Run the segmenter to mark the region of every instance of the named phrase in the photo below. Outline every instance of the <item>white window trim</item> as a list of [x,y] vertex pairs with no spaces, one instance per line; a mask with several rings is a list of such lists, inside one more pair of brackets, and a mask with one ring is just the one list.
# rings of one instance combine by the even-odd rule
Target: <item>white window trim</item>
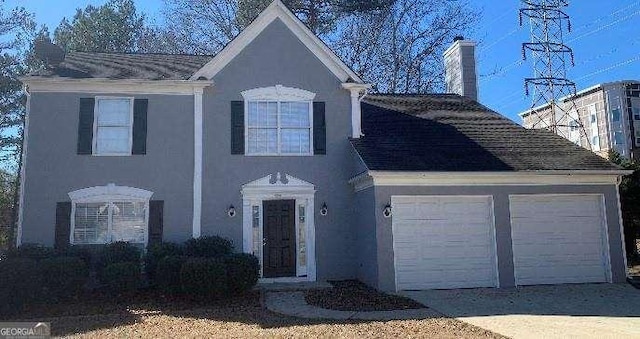
[[[145,221],[147,225],[144,229],[144,239],[143,243],[146,247],[148,240],[149,206],[149,202],[153,192],[137,188],[122,186],[117,186],[114,184],[109,184],[105,186],[98,186],[76,190],[69,193],[68,194],[72,202],[70,229],[69,239],[71,244],[75,244],[74,238],[75,224],[76,205],[84,203],[102,203],[125,202],[145,202],[145,212],[146,210]],[[112,225],[111,216],[111,208],[109,208],[108,223],[109,234],[111,234]],[[110,241],[105,242],[83,243],[81,245],[104,244],[110,243]]]
[[[263,236],[263,202],[270,200],[295,200],[296,212],[296,276],[280,278],[261,278],[261,282],[309,281],[316,281],[315,225],[315,205],[314,201],[315,191],[315,185],[286,174],[277,173],[274,177],[276,182],[272,182],[272,175],[253,181],[242,186],[241,192],[243,199],[243,252],[253,254],[253,206],[258,206],[260,215],[260,235]],[[298,244],[299,218],[298,207],[305,205],[306,249],[306,265],[301,265],[298,261],[299,251]],[[262,258],[263,246],[260,250]]]
[[[134,106],[135,98],[133,97],[102,96],[96,96],[94,106],[93,132],[92,149],[92,156],[131,156],[132,154],[133,133],[134,113]],[[129,129],[128,152],[118,153],[97,153],[97,146],[98,116],[99,112],[98,109],[100,100],[130,100],[130,109],[129,114],[130,122]]]
[[[302,157],[314,155],[313,133],[314,133],[313,127],[314,123],[313,118],[313,100],[317,97],[315,93],[301,89],[282,86],[281,84],[275,86],[259,88],[248,90],[241,92],[244,100],[244,127],[245,155],[258,157],[263,156]],[[271,102],[277,102],[277,153],[249,153],[249,102],[256,102],[254,101]],[[282,102],[308,102],[309,106],[309,153],[282,153],[281,148],[281,134],[280,115]]]

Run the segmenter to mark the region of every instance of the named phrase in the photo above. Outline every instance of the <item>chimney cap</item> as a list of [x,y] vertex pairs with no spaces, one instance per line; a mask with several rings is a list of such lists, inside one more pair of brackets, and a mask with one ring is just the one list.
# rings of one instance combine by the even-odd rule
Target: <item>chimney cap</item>
[[464,40],[464,36],[460,35],[458,35],[454,37],[453,42],[461,41]]

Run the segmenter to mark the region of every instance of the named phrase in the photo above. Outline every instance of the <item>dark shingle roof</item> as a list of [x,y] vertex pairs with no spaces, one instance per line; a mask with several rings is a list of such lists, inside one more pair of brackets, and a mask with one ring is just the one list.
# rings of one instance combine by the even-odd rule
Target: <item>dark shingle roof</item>
[[524,171],[547,170],[617,170],[617,166],[555,134],[545,130],[528,130],[473,100],[454,94],[430,94],[426,95],[368,95],[362,102],[363,137],[350,141],[370,170],[409,171]]
[[213,58],[212,56],[192,55],[146,54],[95,53],[83,52],[70,52],[65,57],[64,61],[57,67],[33,73],[32,76],[39,76],[78,79],[88,78],[121,79],[164,80],[186,80]]

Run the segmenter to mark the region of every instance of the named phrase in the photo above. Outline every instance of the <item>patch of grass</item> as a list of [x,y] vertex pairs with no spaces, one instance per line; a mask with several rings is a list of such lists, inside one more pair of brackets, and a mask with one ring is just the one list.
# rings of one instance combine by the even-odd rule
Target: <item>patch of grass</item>
[[330,289],[314,290],[307,291],[305,298],[308,303],[322,308],[335,310],[348,311],[385,311],[426,308],[425,306],[408,298],[384,293],[378,291],[356,280],[348,280],[344,281],[330,281],[334,288]]

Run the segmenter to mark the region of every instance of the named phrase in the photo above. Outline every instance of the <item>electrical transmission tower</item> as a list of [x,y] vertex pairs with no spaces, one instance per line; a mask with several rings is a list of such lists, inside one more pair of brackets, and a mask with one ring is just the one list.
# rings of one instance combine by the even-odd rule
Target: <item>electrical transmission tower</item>
[[[580,132],[579,138],[586,137],[586,131],[572,99],[576,93],[576,84],[567,78],[567,62],[574,66],[574,57],[572,49],[564,44],[563,37],[565,32],[571,32],[571,25],[569,16],[563,10],[569,5],[568,0],[522,0],[522,7],[519,12],[520,23],[522,27],[524,18],[528,19],[531,31],[531,42],[523,43],[522,48],[523,59],[526,60],[529,54],[533,60],[534,72],[534,77],[525,79],[525,92],[527,96],[531,95],[530,88],[533,87],[532,102],[530,116],[532,128],[545,128],[568,138],[571,132]],[[570,98],[564,102],[558,102],[562,98]],[[543,105],[545,109],[535,109]]]

